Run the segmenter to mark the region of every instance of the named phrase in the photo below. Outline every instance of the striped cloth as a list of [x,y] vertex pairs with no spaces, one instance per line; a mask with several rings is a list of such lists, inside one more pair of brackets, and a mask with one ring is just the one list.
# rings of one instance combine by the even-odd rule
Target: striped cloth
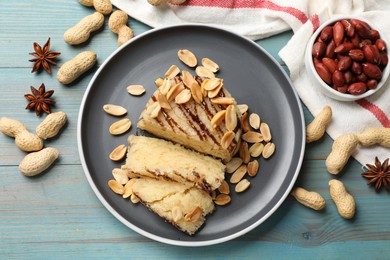
[[[116,7],[127,12],[130,16],[152,27],[161,27],[178,24],[189,23],[196,23],[217,26],[237,33],[254,40],[271,36],[292,29],[295,34],[279,54],[288,67],[293,84],[301,99],[312,114],[316,115],[326,105],[331,106],[333,111],[332,121],[327,130],[328,134],[334,139],[345,133],[356,133],[371,127],[385,127],[390,128],[390,80],[376,95],[354,102],[339,102],[324,96],[308,77],[304,63],[304,52],[310,37],[320,24],[335,15],[346,14],[354,14],[371,22],[385,35],[390,35],[390,20],[384,18],[390,16],[390,1],[382,0],[330,0],[326,1],[292,0],[288,1],[282,0],[189,0],[183,4],[179,5],[170,4],[157,7],[152,6],[145,0],[110,0]],[[359,148],[353,155],[361,164],[372,163],[377,155],[381,161],[390,156],[390,149],[376,146],[369,148]]]

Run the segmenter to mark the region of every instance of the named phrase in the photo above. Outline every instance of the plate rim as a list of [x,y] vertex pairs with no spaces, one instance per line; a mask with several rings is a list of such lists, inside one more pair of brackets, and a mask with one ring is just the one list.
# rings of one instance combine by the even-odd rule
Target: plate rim
[[[271,216],[283,203],[290,192],[296,181],[302,166],[306,145],[305,138],[305,121],[301,102],[299,96],[296,91],[290,78],[275,58],[262,47],[251,40],[235,32],[229,31],[223,28],[217,26],[188,23],[183,24],[153,28],[140,34],[116,49],[107,57],[94,74],[89,82],[82,99],[78,115],[77,126],[77,144],[80,161],[85,175],[90,186],[99,200],[110,213],[124,225],[141,235],[153,240],[167,244],[179,246],[194,247],[206,246],[218,244],[232,240],[245,234],[257,227]],[[233,234],[226,236],[220,238],[202,241],[183,241],[165,238],[159,236],[144,230],[131,223],[119,214],[105,199],[95,184],[93,180],[86,164],[81,137],[81,125],[86,102],[91,90],[93,84],[100,73],[116,54],[133,42],[150,34],[163,30],[171,30],[181,27],[200,27],[206,29],[210,29],[219,30],[239,38],[254,46],[264,53],[271,61],[277,65],[291,86],[294,96],[297,103],[302,126],[302,135],[300,157],[291,182],[277,203],[262,217],[252,224],[241,230]]]

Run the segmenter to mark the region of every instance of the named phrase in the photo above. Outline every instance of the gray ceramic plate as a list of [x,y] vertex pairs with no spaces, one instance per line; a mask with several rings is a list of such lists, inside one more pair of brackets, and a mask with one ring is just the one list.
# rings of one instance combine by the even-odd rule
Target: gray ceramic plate
[[[257,44],[240,36],[218,28],[196,25],[184,25],[152,30],[139,36],[112,54],[102,65],[92,79],[87,89],[81,105],[78,124],[78,142],[81,161],[88,180],[97,196],[108,210],[124,224],[142,235],[161,242],[185,246],[201,246],[219,243],[233,239],[251,230],[263,222],[280,206],[293,186],[300,169],[305,148],[304,120],[300,102],[287,75],[273,58]],[[268,160],[260,159],[260,169],[258,175],[250,180],[251,186],[246,192],[239,194],[232,193],[232,201],[230,205],[217,208],[213,214],[207,217],[206,223],[196,235],[188,236],[177,230],[140,204],[134,204],[113,193],[106,184],[112,177],[111,172],[113,168],[120,167],[121,163],[112,162],[107,156],[118,144],[125,144],[128,134],[139,134],[136,128],[137,120],[147,101],[156,88],[153,80],[164,75],[170,65],[175,64],[182,69],[189,69],[177,59],[178,49],[189,49],[200,59],[205,56],[217,62],[221,68],[218,76],[224,79],[225,86],[239,102],[248,104],[251,112],[256,112],[270,126],[277,152]],[[113,136],[109,134],[108,128],[117,118],[108,115],[102,110],[102,106],[108,103],[122,105],[128,109],[127,117],[133,122],[132,130],[121,136]],[[140,84],[146,87],[146,94],[140,97],[134,97],[127,94],[126,87],[131,84]]]

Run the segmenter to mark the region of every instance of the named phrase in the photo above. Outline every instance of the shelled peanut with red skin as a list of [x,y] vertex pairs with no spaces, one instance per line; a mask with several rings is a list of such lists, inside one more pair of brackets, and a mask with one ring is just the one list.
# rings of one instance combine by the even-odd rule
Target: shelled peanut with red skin
[[366,22],[356,19],[343,19],[323,28],[312,47],[312,56],[315,69],[320,78],[328,85],[334,89],[342,93],[348,93],[354,95],[360,95],[371,89],[375,89],[382,78],[383,71],[388,62],[387,47],[386,43],[380,36],[378,31],[374,29]]

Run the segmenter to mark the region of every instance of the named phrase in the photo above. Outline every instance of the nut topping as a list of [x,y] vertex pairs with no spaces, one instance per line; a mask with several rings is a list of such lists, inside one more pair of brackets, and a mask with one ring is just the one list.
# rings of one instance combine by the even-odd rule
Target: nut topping
[[191,93],[189,89],[185,89],[181,91],[175,98],[175,102],[178,104],[183,104],[187,102],[191,99]]
[[227,149],[229,147],[233,140],[235,136],[235,133],[233,131],[229,131],[225,133],[221,140],[221,146],[223,149]]
[[217,63],[216,63],[210,59],[208,58],[203,58],[201,61],[202,65],[211,71],[211,72],[216,73],[220,69]]
[[237,126],[237,115],[235,109],[236,108],[232,105],[229,105],[226,110],[225,117],[225,123],[226,127],[228,130],[233,131]]
[[218,112],[213,116],[213,118],[211,120],[211,125],[214,129],[215,128],[219,125],[220,125],[221,123],[225,118],[226,110],[222,110]]
[[157,118],[161,110],[161,106],[160,106],[159,102],[155,102],[153,103],[147,107],[147,111],[146,109],[147,114],[149,114],[151,118]]
[[238,169],[242,164],[242,159],[238,157],[235,157],[230,160],[232,161],[229,161],[226,165],[226,169],[224,170],[228,173],[232,173]]
[[241,165],[233,174],[230,179],[230,183],[234,184],[239,182],[245,175],[247,172],[247,166],[245,165]]
[[126,155],[127,147],[124,145],[122,144],[118,146],[110,153],[109,158],[114,161],[118,161],[122,160],[125,156]]
[[105,104],[103,107],[103,110],[108,114],[114,116],[122,116],[126,114],[128,110],[123,107],[118,105],[109,104]]
[[127,92],[132,95],[136,96],[140,96],[141,95],[145,92],[145,88],[141,85],[129,85],[127,88]]
[[214,203],[217,205],[222,206],[229,204],[231,200],[231,197],[229,195],[225,194],[220,194],[214,199]]
[[215,78],[215,77],[214,73],[207,68],[203,66],[198,66],[195,71],[198,76],[208,78]]
[[186,49],[182,50],[179,50],[178,53],[178,58],[184,63],[188,66],[191,67],[195,67],[197,64],[197,59],[195,55],[190,51]]
[[238,193],[242,192],[248,189],[250,185],[250,182],[246,179],[241,180],[237,185],[236,184],[235,191]]
[[255,113],[251,113],[249,117],[249,123],[252,128],[257,130],[258,128],[259,130],[261,120],[260,119],[259,115]]
[[256,176],[259,168],[259,164],[257,160],[252,160],[254,161],[249,162],[247,166],[248,175],[251,177],[252,177]]
[[164,73],[165,78],[172,79],[180,73],[180,69],[175,65],[173,65],[166,71],[165,75]]
[[184,217],[185,221],[190,222],[195,222],[202,216],[203,212],[203,210],[198,206],[196,207],[191,211],[187,213]]
[[112,179],[108,181],[108,185],[113,192],[120,195],[123,195],[124,191],[124,187],[120,183],[115,180]]
[[130,129],[132,123],[131,122],[129,119],[126,118],[115,122],[110,126],[109,131],[112,135],[118,135],[122,134],[126,132]]

